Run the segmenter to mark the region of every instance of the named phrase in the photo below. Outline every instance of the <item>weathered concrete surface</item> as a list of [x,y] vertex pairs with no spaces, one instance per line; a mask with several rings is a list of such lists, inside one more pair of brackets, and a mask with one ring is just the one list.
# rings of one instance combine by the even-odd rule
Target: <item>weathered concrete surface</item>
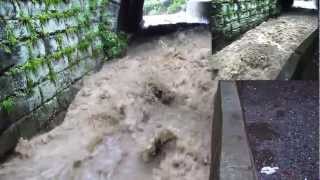
[[319,78],[318,74],[319,72],[319,67],[317,62],[319,61],[319,55],[318,51],[319,47],[318,43],[319,34],[319,30],[317,30],[312,33],[295,51],[283,66],[277,77],[278,80],[318,80]]
[[246,133],[240,102],[235,82],[229,81],[220,81],[216,102],[214,120],[213,125],[218,127],[213,127],[212,155],[212,159],[211,180],[237,180],[241,179],[246,180],[256,180],[257,178],[250,148]]
[[265,80],[276,79],[283,66],[295,51],[317,28],[317,14],[310,12],[312,11],[294,10],[294,11],[284,14],[278,18],[272,19],[260,25],[244,34],[240,39],[234,42],[212,56],[211,63],[212,68],[216,74],[214,74],[216,79],[223,79],[227,80],[231,79],[238,80],[243,80],[252,79]]

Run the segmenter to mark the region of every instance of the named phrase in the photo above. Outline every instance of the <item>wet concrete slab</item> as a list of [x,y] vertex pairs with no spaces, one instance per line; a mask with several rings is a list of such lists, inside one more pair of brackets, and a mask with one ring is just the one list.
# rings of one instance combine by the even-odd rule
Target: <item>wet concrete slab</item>
[[[245,121],[250,147],[252,151],[257,174],[260,180],[315,180],[319,179],[319,175],[318,171],[319,167],[319,113],[318,109],[319,105],[319,83],[315,81],[240,81],[237,84]],[[269,175],[261,173],[262,167],[278,167],[274,173]]]

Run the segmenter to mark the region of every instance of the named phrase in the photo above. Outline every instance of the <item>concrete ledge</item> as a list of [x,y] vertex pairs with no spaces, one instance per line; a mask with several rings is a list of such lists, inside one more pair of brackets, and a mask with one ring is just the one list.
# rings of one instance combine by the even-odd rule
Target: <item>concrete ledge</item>
[[293,79],[295,73],[298,68],[299,64],[300,65],[311,63],[312,62],[305,62],[310,59],[306,58],[303,58],[307,55],[308,51],[312,46],[314,42],[318,37],[319,39],[319,29],[317,29],[311,33],[300,45],[290,57],[286,62],[277,76],[276,80],[289,80]]
[[215,100],[215,109],[213,123],[212,146],[212,164],[210,176],[210,180],[258,180],[256,173],[252,154],[250,149],[245,127],[241,106],[240,101],[235,82],[231,81],[220,81],[217,94]]
[[[314,64],[313,61],[309,61],[307,56],[311,47],[312,47],[317,33],[317,24],[318,20],[316,14],[312,12],[299,11],[295,12],[285,13],[277,18],[269,20],[242,35],[239,39],[211,56],[209,61],[212,70],[214,71],[213,78],[217,80],[265,80],[288,79],[297,72],[296,67],[300,67],[300,59],[311,62],[310,64]],[[315,79],[316,77],[309,78],[305,77],[303,79]],[[312,69],[313,72],[318,70]]]

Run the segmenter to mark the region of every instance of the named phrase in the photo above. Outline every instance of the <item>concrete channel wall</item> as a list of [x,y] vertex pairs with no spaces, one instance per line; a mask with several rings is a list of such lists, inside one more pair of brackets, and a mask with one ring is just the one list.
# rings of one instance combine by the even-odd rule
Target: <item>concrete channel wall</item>
[[235,81],[220,81],[217,93],[215,99],[215,108],[213,120],[212,143],[212,149],[211,162],[212,162],[210,174],[210,180],[258,180],[255,170],[255,166],[246,131],[245,124],[240,101]]
[[279,80],[305,80],[303,79],[314,80],[319,79],[319,70],[317,67],[316,62],[312,62],[310,55],[312,56],[314,52],[315,48],[318,49],[317,45],[319,40],[319,29],[316,29],[311,35],[306,38],[294,52],[286,62],[283,66],[276,79]]
[[106,35],[110,38],[116,39],[117,35],[112,31],[117,28],[119,5],[120,1],[96,0],[66,0],[48,1],[28,0],[22,1],[0,0],[0,157],[15,146],[20,137],[28,138],[34,135],[47,126],[61,111],[66,110],[76,90],[72,86],[76,81],[80,79],[89,72],[100,67],[107,54],[112,47],[106,47],[103,41],[102,35]]
[[229,41],[233,40],[241,34],[254,27],[258,25],[270,17],[275,16],[280,13],[280,9],[278,5],[278,0],[212,0],[212,4],[213,8],[212,13],[211,24],[213,40],[213,48],[218,49],[222,47]]

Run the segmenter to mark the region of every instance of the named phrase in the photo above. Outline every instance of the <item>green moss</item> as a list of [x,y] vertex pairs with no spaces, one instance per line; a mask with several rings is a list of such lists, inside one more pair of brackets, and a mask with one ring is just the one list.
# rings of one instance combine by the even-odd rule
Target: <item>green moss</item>
[[61,59],[63,56],[63,52],[61,51],[57,51],[59,52],[56,52],[52,54],[51,55],[49,58],[51,60],[57,61]]
[[103,49],[107,56],[112,58],[117,57],[123,54],[124,50],[127,48],[127,44],[128,40],[126,35],[124,34],[112,32],[109,29],[108,31],[108,27],[102,24],[99,27],[99,34],[102,41],[103,47]]
[[49,63],[47,64],[48,66],[49,71],[48,78],[51,82],[56,83],[57,75],[54,71],[51,65]]
[[68,28],[64,31],[68,34],[73,34],[77,32],[78,32],[80,27],[70,27]]
[[34,91],[33,87],[35,86],[35,82],[27,76],[27,87],[24,91],[26,95],[31,95],[35,92]]
[[26,63],[22,66],[21,67],[22,69],[26,71],[30,71],[35,73],[40,66],[45,62],[44,58],[31,58],[33,59],[29,59],[27,63]]
[[9,54],[12,53],[11,48],[7,45],[3,43],[0,43],[0,49],[4,50],[5,52]]
[[67,10],[63,12],[50,11],[44,12],[36,16],[36,19],[40,19],[39,20],[41,24],[45,24],[47,22],[51,19],[60,19],[72,17],[78,15],[79,11],[80,13],[80,8],[78,7],[74,7],[73,9]]
[[18,39],[17,38],[13,32],[13,27],[9,25],[7,25],[5,29],[5,37],[7,42],[11,47],[16,45],[18,43]]
[[55,37],[58,44],[61,49],[62,45],[63,37],[61,33],[60,33],[55,36]]
[[[52,5],[56,5],[60,3],[64,2],[64,0],[42,0],[44,4],[45,4],[47,8]],[[40,3],[42,1],[38,0],[36,0]]]
[[22,24],[26,26],[32,24],[32,18],[29,16],[23,13],[20,13],[19,17],[18,18],[18,19]]
[[[106,7],[109,1],[107,0],[93,0],[89,2],[89,7],[74,5],[68,10],[60,12],[47,9],[34,17],[29,14],[19,13],[18,18],[19,22],[24,26],[26,26],[30,35],[29,37],[16,37],[13,25],[7,25],[5,28],[5,41],[0,43],[0,48],[5,50],[8,54],[19,42],[27,44],[30,56],[28,60],[25,64],[19,65],[9,69],[6,73],[8,75],[14,75],[20,73],[37,73],[37,71],[41,65],[49,65],[49,72],[48,79],[55,81],[56,79],[56,75],[51,66],[51,61],[54,60],[58,61],[64,56],[71,60],[72,54],[76,51],[86,51],[94,42],[97,38],[102,40],[102,45],[96,46],[92,49],[93,56],[98,57],[100,52],[109,57],[116,57],[122,54],[127,46],[127,39],[125,35],[116,33],[110,31],[110,27],[108,25],[109,17],[108,17],[104,7]],[[72,28],[72,26],[54,33],[45,32],[42,26],[40,30],[35,28],[35,22],[40,21],[40,24],[43,25],[53,18],[58,19],[69,18],[74,17],[78,21],[78,25]],[[58,51],[41,57],[31,57],[32,52],[35,44],[40,38],[48,38],[48,36],[54,36],[59,46]],[[76,46],[63,48],[63,34],[67,35],[74,34],[80,35],[81,39],[80,41]],[[94,11],[98,11],[98,6],[101,10],[100,24],[98,31],[94,31],[92,27],[91,17],[93,16]],[[44,3],[46,7],[53,6],[62,3],[68,4],[70,2],[63,0],[32,0],[32,3]],[[35,86],[34,82],[28,82],[28,86]]]
[[2,109],[6,112],[8,113],[12,111],[13,110],[15,105],[14,101],[12,97],[7,97],[6,99],[1,102],[0,101],[0,105],[1,109]]
[[50,18],[50,15],[48,13],[45,13],[38,15],[38,18],[41,24],[45,24]]

